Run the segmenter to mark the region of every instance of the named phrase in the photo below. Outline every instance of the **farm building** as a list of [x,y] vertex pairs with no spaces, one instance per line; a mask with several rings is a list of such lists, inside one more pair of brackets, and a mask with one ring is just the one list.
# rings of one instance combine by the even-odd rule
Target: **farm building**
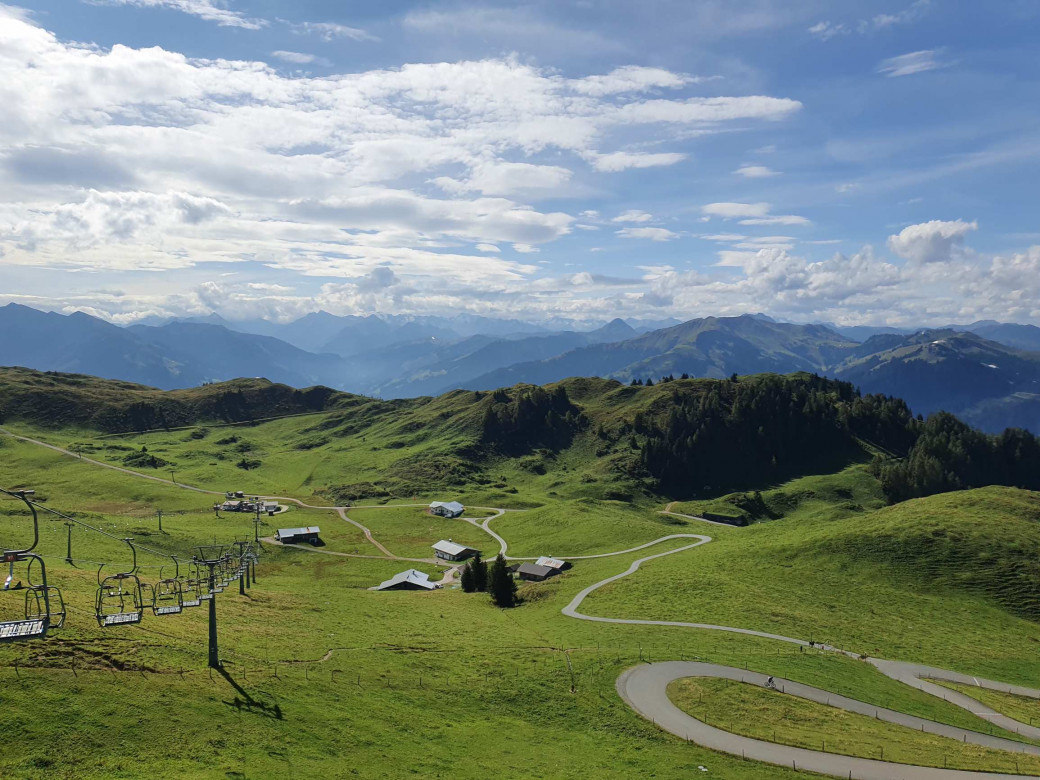
[[373,589],[378,591],[391,590],[432,590],[441,586],[430,581],[428,574],[412,569],[410,569],[399,573],[390,579],[383,582]]
[[540,582],[545,580],[559,573],[557,569],[547,566],[526,562],[521,564],[517,570],[517,573],[521,580]]
[[436,557],[446,560],[455,561],[460,561],[477,554],[479,550],[455,543],[450,540],[442,540],[431,546],[435,551]]
[[460,517],[463,513],[465,509],[464,505],[456,501],[450,502],[434,502],[430,504],[429,510],[431,514],[437,515],[449,518],[453,518]]
[[308,542],[315,546],[320,543],[319,534],[321,529],[315,525],[308,527],[280,529],[276,532],[276,539],[283,544],[292,544]]
[[554,569],[558,573],[570,568],[571,564],[568,562],[548,556],[542,556],[535,561],[536,565],[548,567]]

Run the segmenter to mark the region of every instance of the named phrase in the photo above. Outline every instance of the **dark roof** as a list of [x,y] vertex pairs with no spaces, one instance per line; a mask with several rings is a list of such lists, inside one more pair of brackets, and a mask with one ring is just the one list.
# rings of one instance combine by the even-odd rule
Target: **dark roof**
[[557,573],[556,569],[546,566],[542,566],[535,564],[525,562],[516,570],[521,574],[527,574],[539,577],[546,577],[551,575]]

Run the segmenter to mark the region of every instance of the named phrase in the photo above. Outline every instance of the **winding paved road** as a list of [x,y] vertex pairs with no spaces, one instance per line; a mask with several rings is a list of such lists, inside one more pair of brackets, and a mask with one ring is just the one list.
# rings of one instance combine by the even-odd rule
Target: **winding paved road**
[[[960,780],[1034,776],[923,767],[826,753],[757,740],[716,729],[678,709],[668,698],[666,688],[672,680],[693,676],[723,677],[765,686],[766,675],[728,667],[690,662],[662,662],[633,667],[622,674],[617,683],[618,694],[639,714],[675,735],[712,749],[773,764],[861,780]],[[1040,690],[1014,686],[921,665],[878,659],[865,659],[886,676],[946,700],[1006,730],[1032,739],[1040,739],[1040,729],[1011,719],[969,697],[933,684],[928,679],[945,680],[1040,699]],[[1040,755],[1040,747],[940,724],[879,707],[791,681],[776,680],[785,693],[793,695],[953,739],[1014,752]],[[805,640],[743,628],[686,622],[603,617],[584,614],[578,610],[586,598],[597,589],[635,573],[644,562],[696,548],[713,540],[704,535],[680,534],[665,538],[697,538],[695,543],[635,560],[627,570],[586,587],[562,610],[564,615],[588,621],[635,625],[651,625],[737,633],[809,647]],[[821,648],[860,659],[856,653],[825,645]]]
[[[713,664],[673,661],[646,664],[624,671],[616,685],[620,697],[640,715],[673,734],[704,747],[768,763],[859,780],[1003,780],[1033,776],[933,768],[839,755],[782,745],[738,735],[711,726],[678,709],[666,696],[669,682],[686,677],[719,677],[764,686],[766,675]],[[1003,729],[1040,740],[1040,729],[1005,716],[969,697],[928,681],[943,680],[1040,699],[1040,690],[1014,686],[926,666],[895,661],[864,658],[886,676],[954,704]],[[711,542],[713,538],[699,534],[672,534],[627,550],[584,556],[568,556],[572,559],[593,559],[629,554],[675,539],[695,539],[693,543],[637,559],[628,569],[584,588],[561,611],[570,618],[603,623],[646,625],[736,633],[809,647],[805,640],[743,628],[690,622],[601,617],[578,611],[586,598],[598,589],[635,573],[643,563],[689,550]],[[777,684],[785,693],[937,735],[1020,754],[1040,755],[1040,747],[929,721],[855,700],[796,682],[777,679]],[[359,528],[383,556],[370,556],[321,550],[309,546],[285,545],[329,555],[422,562],[432,561],[396,556],[374,538],[368,528],[347,516],[348,507],[309,505],[294,497],[264,496],[308,509],[335,511],[345,521]],[[111,470],[205,494],[224,495],[219,491],[206,490],[99,461],[41,441],[13,433],[0,427],[1,433]],[[488,508],[496,513],[483,521],[461,518],[485,531],[498,542],[505,557],[509,543],[490,528],[490,521],[504,515],[505,509]],[[725,525],[694,516],[671,512],[671,503],[660,513],[714,525]],[[825,645],[821,648],[861,659],[856,653]],[[457,566],[446,573],[444,582],[450,583],[457,572]],[[396,504],[353,508],[376,508],[425,505]]]
[[[669,700],[666,687],[674,680],[690,677],[714,677],[746,682],[764,687],[767,676],[730,667],[691,662],[673,661],[648,664],[629,669],[619,677],[616,687],[621,698],[638,713],[670,733],[704,747],[750,759],[810,772],[869,780],[989,780],[1033,777],[1031,776],[925,767],[841,755],[788,746],[742,736],[713,727],[685,713]],[[959,741],[1025,754],[1040,755],[1040,747],[947,726],[835,695],[813,687],[777,679],[776,684],[785,688],[785,693]]]

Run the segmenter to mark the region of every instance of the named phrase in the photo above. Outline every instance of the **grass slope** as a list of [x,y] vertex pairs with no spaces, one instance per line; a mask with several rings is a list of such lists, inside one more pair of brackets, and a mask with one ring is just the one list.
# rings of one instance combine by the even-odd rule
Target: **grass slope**
[[[486,777],[491,771],[530,775],[533,745],[538,745],[537,766],[553,766],[553,777],[687,777],[703,764],[717,777],[738,780],[800,777],[796,772],[720,756],[672,738],[636,716],[616,697],[614,682],[622,670],[642,659],[695,658],[767,672],[954,725],[986,729],[973,715],[884,677],[866,663],[744,636],[646,626],[595,624],[565,618],[559,611],[582,588],[625,569],[635,558],[683,545],[681,540],[643,552],[579,562],[560,578],[528,589],[529,602],[514,611],[498,611],[481,595],[447,589],[429,593],[372,593],[368,588],[411,564],[270,547],[262,560],[257,584],[244,598],[233,589],[218,598],[222,652],[231,681],[205,671],[206,620],[202,609],[103,632],[91,618],[97,571],[87,561],[107,561],[106,572],[126,560],[125,545],[75,529],[76,568],[65,565],[65,526],[45,519],[40,538],[52,583],[62,587],[70,604],[69,625],[45,641],[0,647],[0,677],[6,706],[0,709],[0,774],[25,778],[196,777]],[[628,548],[676,531],[711,534],[712,544],[646,564],[639,573],[594,593],[583,609],[590,614],[703,620],[831,640],[883,655],[1028,684],[1040,674],[1038,625],[1001,605],[1011,570],[964,560],[922,543],[939,528],[1001,558],[1017,547],[1024,559],[1038,551],[1030,512],[1038,497],[1015,490],[976,490],[874,511],[870,476],[858,468],[777,487],[789,499],[782,517],[741,529],[669,524],[645,498],[631,506],[582,491],[611,489],[611,465],[598,462],[594,435],[553,456],[533,455],[547,467],[542,475],[519,459],[498,462],[454,490],[428,487],[426,494],[496,507],[495,495],[535,509],[491,521],[520,554],[586,554]],[[333,410],[323,416],[274,421],[253,427],[111,438],[65,430],[44,434],[56,442],[83,441],[113,463],[141,446],[176,463],[178,482],[196,479],[206,487],[311,495],[324,485],[399,479],[401,460],[467,441],[470,417],[431,426],[427,440],[408,443],[407,418],[375,415],[372,424],[349,434],[350,415]],[[0,438],[0,485],[36,487],[49,504],[162,552],[188,552],[194,543],[252,537],[250,517],[216,519],[209,507],[215,498],[105,469],[27,444]],[[481,531],[460,521],[433,521],[418,508],[352,509],[392,551],[429,553],[427,543],[443,532],[481,545]],[[184,455],[232,434],[256,446],[264,465],[249,471]],[[319,524],[328,534],[328,552],[362,546],[360,533],[328,511],[293,509],[277,525]],[[605,415],[655,397],[655,388],[601,390],[590,385],[570,392],[576,403],[586,391]],[[0,502],[0,542],[25,538],[14,502]],[[412,420],[434,421],[458,405],[447,396],[415,407]],[[144,553],[142,578],[153,582],[164,559]],[[917,558],[883,557],[889,549],[917,550]],[[330,440],[309,450],[295,447],[316,435]],[[163,507],[165,535],[158,535],[153,510]],[[903,542],[870,547],[886,534]],[[130,450],[103,450],[108,443],[126,444]]]
[[645,577],[603,588],[588,603],[594,614],[614,616],[642,614],[646,617],[737,625],[825,641],[855,651],[887,658],[925,661],[949,668],[971,668],[986,676],[1029,684],[1030,674],[1008,656],[1037,643],[1036,624],[1026,619],[1037,579],[1033,560],[1040,545],[1040,526],[1037,522],[1040,495],[1008,488],[988,488],[930,497],[871,512],[835,507],[829,512],[810,501],[806,512],[723,535],[692,557],[678,556],[652,562]]
[[962,693],[986,705],[999,712],[1022,722],[1032,725],[1040,722],[1040,701],[1033,699],[999,691],[989,690],[974,686],[958,684],[953,682],[932,680],[937,684]]
[[924,733],[817,703],[727,680],[688,678],[670,683],[668,696],[680,709],[718,728],[757,739],[832,753],[910,764],[956,769],[997,771],[1040,775],[1040,757],[1014,754],[999,750],[961,743],[956,740]]

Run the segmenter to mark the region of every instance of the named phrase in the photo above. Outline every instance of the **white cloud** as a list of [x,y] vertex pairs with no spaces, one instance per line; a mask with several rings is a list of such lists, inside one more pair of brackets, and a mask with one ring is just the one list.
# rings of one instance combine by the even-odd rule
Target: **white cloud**
[[620,151],[606,154],[595,154],[592,159],[593,167],[597,170],[607,172],[616,172],[629,169],[640,169],[673,165],[686,159],[687,155],[682,153],[636,153]]
[[322,22],[301,22],[297,23],[279,20],[288,26],[293,33],[304,35],[316,35],[325,41],[330,42],[337,39],[348,39],[360,42],[379,42],[379,38],[362,29],[336,23]]
[[946,67],[948,63],[940,62],[937,58],[937,50],[921,50],[883,60],[878,66],[877,71],[889,77],[901,77]]
[[327,60],[312,54],[291,51],[277,50],[270,53],[275,57],[286,62],[297,64],[310,64],[315,63],[325,65],[329,64]]
[[923,264],[949,261],[955,257],[967,234],[977,230],[977,223],[959,220],[951,221],[940,221],[936,220],[906,227],[899,233],[888,238],[888,247],[898,255],[915,264]]
[[216,22],[219,26],[230,26],[253,30],[257,30],[267,25],[266,20],[249,18],[240,13],[225,8],[223,3],[213,0],[89,0],[92,4],[103,5],[111,5],[134,6],[144,8],[165,8],[196,16],[204,20]]
[[740,220],[739,224],[751,226],[799,226],[812,224],[810,220],[804,217],[795,215],[775,215],[771,216],[749,218]]
[[461,181],[442,176],[433,181],[447,191],[457,193],[476,191],[486,195],[549,194],[559,195],[559,189],[570,180],[572,173],[569,169],[560,166],[540,165],[516,162],[483,162],[474,165],[467,180]]
[[667,229],[654,227],[627,227],[616,231],[616,235],[623,238],[632,239],[647,239],[657,242],[662,242],[671,240],[678,237],[679,235]]
[[821,21],[807,29],[811,35],[825,41],[837,36],[847,34],[850,30],[845,24],[826,21]]
[[[31,275],[71,269],[105,277],[128,289],[123,297],[101,292],[71,292],[63,305],[91,307],[128,321],[144,312],[202,313],[221,296],[200,283],[230,273],[246,279],[229,293],[249,302],[268,297],[254,309],[282,319],[318,307],[377,311],[457,309],[491,314],[512,309],[564,316],[600,306],[634,311],[636,301],[579,301],[534,288],[543,269],[519,255],[533,253],[576,228],[572,214],[532,206],[530,198],[594,190],[602,172],[676,164],[684,154],[650,151],[668,142],[748,127],[754,121],[780,119],[801,108],[798,102],[764,96],[688,98],[689,76],[657,69],[623,68],[600,77],[570,78],[510,57],[469,62],[430,62],[316,77],[260,62],[194,58],[160,48],[104,47],[65,41],[0,6],[0,80],[5,116],[0,128],[0,246],[4,268]],[[629,222],[614,239],[670,240],[682,235],[652,224],[652,218]],[[365,31],[313,23],[293,28],[300,34],[364,40]],[[272,55],[297,66],[320,61],[289,47]],[[125,285],[124,270],[178,271]],[[610,220],[591,212],[580,217],[589,228]],[[444,187],[438,198],[426,182]]]
[[576,93],[594,96],[602,96],[634,92],[642,92],[664,88],[674,89],[702,80],[681,74],[677,74],[660,68],[633,66],[625,66],[616,69],[605,75],[594,75],[572,80],[569,85]]
[[906,8],[893,14],[879,14],[859,24],[862,31],[880,30],[899,25],[915,22],[926,14],[931,5],[931,0],[916,0]]
[[688,98],[684,101],[658,99],[631,103],[618,107],[612,114],[616,120],[625,123],[713,123],[745,119],[781,119],[802,109],[802,104],[796,100],[763,96],[735,97]]
[[905,8],[892,14],[884,13],[852,22],[840,22],[823,20],[808,28],[808,32],[816,38],[825,41],[838,36],[848,35],[854,32],[865,35],[877,32],[900,25],[909,24],[919,20],[926,14],[931,5],[931,0],[916,0]]
[[779,173],[765,166],[755,165],[744,165],[733,172],[746,178],[767,178],[779,175]]
[[653,221],[653,216],[645,211],[635,209],[626,211],[610,220],[615,223],[647,223]]
[[771,209],[771,204],[763,202],[755,203],[718,202],[704,205],[701,210],[705,215],[725,218],[754,217],[765,217]]
[[761,226],[780,225],[794,226],[811,224],[807,218],[794,215],[771,215],[771,204],[764,202],[752,203],[721,202],[707,204],[700,209],[707,218],[714,217],[720,217],[726,219],[739,219],[742,225],[757,225]]

